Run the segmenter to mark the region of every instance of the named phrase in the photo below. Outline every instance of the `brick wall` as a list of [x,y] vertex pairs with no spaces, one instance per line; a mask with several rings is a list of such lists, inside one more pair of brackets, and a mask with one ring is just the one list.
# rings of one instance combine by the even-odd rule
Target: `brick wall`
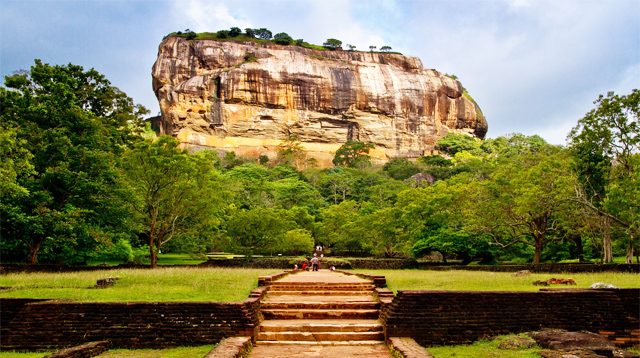
[[[323,268],[334,266],[338,269],[407,269],[414,268],[430,270],[459,270],[478,271],[511,272],[526,270],[533,272],[566,273],[591,272],[619,272],[640,273],[640,264],[578,264],[572,263],[564,264],[556,263],[535,265],[531,264],[521,265],[486,265],[472,266],[427,262],[418,262],[412,259],[370,258],[339,258],[335,260],[330,256],[325,258],[320,262]],[[171,265],[167,267],[242,267],[288,269],[292,269],[295,259],[290,257],[271,257],[259,258],[211,259],[198,265]],[[0,264],[0,273],[23,272],[69,272],[120,269],[135,268],[148,268],[147,265],[122,264],[117,266],[73,266],[46,264],[42,265]]]
[[[625,329],[629,323],[625,305],[616,293],[609,290],[555,290],[535,292],[484,292],[462,291],[400,291],[390,304],[384,306],[381,314],[386,326],[387,337],[411,337],[423,345],[432,345],[470,342],[480,338],[515,332],[520,332],[545,328],[558,328],[570,330],[587,330],[592,331]],[[633,292],[629,291],[624,294],[632,297]],[[635,289],[635,295],[640,294],[640,289]]]
[[189,302],[151,303],[93,303],[49,301],[27,303],[23,302],[20,309],[16,309],[21,303],[12,299],[0,299],[0,314],[5,321],[5,308],[9,312],[13,309],[13,317],[4,327],[0,345],[5,349],[17,348],[30,349],[58,348],[72,346],[91,341],[108,340],[113,347],[124,347],[135,348],[211,344],[229,336],[242,335],[254,336],[255,329],[259,323],[259,297],[254,297],[240,303]]

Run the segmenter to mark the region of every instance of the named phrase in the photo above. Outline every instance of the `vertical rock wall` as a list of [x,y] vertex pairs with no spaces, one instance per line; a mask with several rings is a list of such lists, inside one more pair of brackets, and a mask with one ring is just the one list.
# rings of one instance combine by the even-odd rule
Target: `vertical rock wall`
[[430,153],[438,139],[449,132],[463,132],[483,138],[487,130],[487,123],[478,106],[464,94],[461,83],[434,70],[425,70],[417,58],[388,53],[311,50],[295,46],[207,40],[188,40],[178,37],[167,37],[160,44],[157,60],[153,67],[153,87],[160,104],[162,115],[161,125],[163,133],[172,134],[185,144],[210,147],[255,156],[263,154],[274,156],[278,143],[292,135],[297,136],[310,157],[317,159],[320,165],[329,165],[336,150],[349,139],[371,142],[376,146],[371,153],[375,160],[384,161],[394,157],[416,157]]

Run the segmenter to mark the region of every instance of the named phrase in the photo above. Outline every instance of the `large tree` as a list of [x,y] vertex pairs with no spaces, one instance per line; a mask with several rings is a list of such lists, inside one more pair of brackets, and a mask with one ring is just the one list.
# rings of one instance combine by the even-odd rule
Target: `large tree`
[[579,203],[600,215],[603,237],[603,262],[611,262],[613,258],[610,228],[614,224],[625,228],[630,238],[627,250],[627,261],[630,261],[633,254],[633,237],[637,236],[632,217],[622,213],[624,208],[610,204],[620,200],[609,200],[609,205],[605,205],[605,201],[611,190],[615,189],[612,194],[619,198],[633,196],[633,188],[620,184],[632,181],[637,170],[634,164],[634,158],[640,149],[640,91],[635,89],[630,94],[621,96],[609,91],[606,97],[602,95],[593,103],[597,106],[585,115],[571,132],[569,136],[576,161],[575,166],[581,185],[576,187],[576,197]]
[[148,243],[151,262],[151,267],[156,267],[158,253],[164,244],[174,239],[187,236],[212,235],[214,229],[219,223],[223,202],[224,188],[221,182],[221,177],[213,168],[214,163],[204,155],[191,155],[185,150],[178,147],[179,143],[172,137],[162,136],[156,140],[139,143],[134,149],[126,153],[123,164],[129,184],[134,190],[135,196],[130,203],[140,230]]
[[9,169],[4,170],[13,190],[2,192],[0,211],[1,246],[5,258],[25,255],[28,263],[36,263],[44,244],[48,260],[65,260],[72,256],[80,260],[100,241],[108,240],[112,235],[127,231],[127,217],[122,208],[122,187],[115,165],[124,149],[136,140],[146,109],[133,103],[132,99],[112,85],[104,76],[93,69],[87,70],[75,65],[53,66],[37,60],[31,69],[6,77],[4,87],[0,87],[0,125],[3,132],[9,130],[2,141],[13,145],[2,147],[1,157],[8,157],[12,161],[4,163]]
[[523,243],[534,248],[534,264],[541,264],[541,256],[543,248],[549,240],[558,239],[559,216],[571,211],[571,200],[575,179],[571,172],[568,154],[563,149],[547,145],[539,149],[513,155],[505,155],[499,159],[498,164],[488,180],[483,181],[475,198],[476,210],[472,217],[474,229],[493,236],[495,243],[505,247],[518,243]]

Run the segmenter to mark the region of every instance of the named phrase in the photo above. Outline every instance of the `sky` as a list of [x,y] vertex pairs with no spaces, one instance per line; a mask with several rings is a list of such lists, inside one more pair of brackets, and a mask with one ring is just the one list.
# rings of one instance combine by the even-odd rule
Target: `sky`
[[232,27],[269,28],[273,33],[284,32],[311,43],[321,44],[328,38],[337,38],[362,50],[387,45],[404,54],[420,58],[425,68],[434,68],[443,73],[455,74],[481,107],[489,123],[488,138],[512,133],[537,134],[554,144],[564,144],[569,130],[594,106],[593,101],[610,91],[625,95],[640,85],[640,0],[316,0],[0,0],[0,75],[4,76],[31,66],[36,57],[50,64],[75,64],[99,70],[116,86],[157,115],[159,109],[151,84],[151,68],[156,58],[159,42],[170,32],[188,29],[198,32],[211,32]]

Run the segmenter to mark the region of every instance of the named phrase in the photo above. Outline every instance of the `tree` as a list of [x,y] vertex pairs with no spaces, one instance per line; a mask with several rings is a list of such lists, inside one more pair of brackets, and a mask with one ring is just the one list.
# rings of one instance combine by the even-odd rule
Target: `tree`
[[277,150],[277,159],[278,163],[283,164],[294,166],[296,168],[303,168],[306,164],[307,159],[306,152],[302,146],[301,142],[298,136],[292,133],[288,133],[287,137],[278,145]]
[[378,46],[371,45],[369,46],[370,52],[373,52],[377,47]]
[[[596,107],[585,115],[572,130],[569,137],[576,161],[576,168],[581,185],[577,189],[576,200],[584,206],[597,213],[601,216],[604,229],[603,242],[603,262],[611,262],[613,258],[611,243],[610,228],[612,223],[624,227],[630,237],[637,236],[632,223],[615,214],[614,207],[604,205],[604,200],[610,188],[616,187],[617,195],[624,189],[615,182],[625,182],[634,176],[633,157],[640,147],[640,91],[635,89],[631,93],[625,96],[620,96],[610,91],[606,96],[601,95],[594,103]],[[630,238],[627,252],[632,254],[632,247],[633,239]],[[627,261],[632,260],[628,254]]]
[[384,164],[383,169],[391,178],[399,180],[404,180],[420,172],[420,169],[416,165],[405,158],[395,158]]
[[387,45],[383,46],[379,49],[384,52],[389,52],[392,48],[389,46],[385,46]]
[[221,39],[225,39],[229,37],[230,37],[229,32],[228,30],[220,30],[216,32],[216,38]]
[[342,166],[354,168],[361,168],[371,165],[369,154],[368,156],[369,151],[375,147],[372,143],[368,143],[357,141],[349,140],[337,150],[332,163],[336,166]]
[[77,65],[53,66],[36,59],[30,70],[5,77],[5,87],[0,87],[0,126],[7,131],[2,140],[12,148],[4,147],[0,157],[9,156],[11,160],[3,163],[3,181],[11,190],[3,190],[0,202],[0,235],[3,239],[0,245],[5,258],[22,255],[30,265],[37,262],[44,246],[47,260],[75,260],[82,262],[100,241],[110,240],[118,234],[129,230],[128,215],[124,212],[122,203],[126,196],[115,165],[123,150],[135,142],[142,130],[142,116],[148,112],[144,107],[134,105],[132,99],[116,88],[101,74],[93,69],[87,71]]
[[214,170],[211,162],[199,156],[191,155],[186,151],[178,148],[178,140],[168,136],[162,136],[154,141],[146,141],[139,144],[132,150],[126,153],[123,164],[129,184],[134,190],[135,196],[130,204],[135,214],[135,219],[148,242],[151,267],[157,267],[157,255],[162,246],[173,239],[191,235],[202,235],[216,225],[222,201],[223,190],[220,184],[221,180]]
[[357,202],[350,200],[346,200],[337,205],[332,205],[328,207],[321,209],[320,213],[321,221],[319,228],[319,236],[332,250],[343,251],[353,251],[362,249],[365,244],[359,236],[353,235],[354,223],[359,219],[360,213],[360,209]]
[[342,41],[332,38],[328,38],[323,44],[324,47],[330,50],[333,50],[342,49]]
[[266,183],[265,188],[273,197],[275,205],[285,209],[289,209],[295,206],[303,206],[314,212],[324,205],[324,201],[319,192],[308,183],[298,178],[285,178],[274,181],[270,181]]
[[278,33],[273,36],[273,41],[278,44],[283,45],[288,45],[292,43],[293,42],[293,38],[289,35],[287,33],[281,32],[283,33]]
[[491,175],[490,180],[483,181],[472,199],[476,204],[476,211],[473,217],[472,229],[492,236],[495,244],[505,248],[519,243],[534,247],[534,264],[540,264],[542,251],[547,242],[558,238],[560,218],[564,213],[571,213],[571,198],[576,178],[571,171],[568,153],[559,148],[548,145],[540,151],[501,157],[499,164]]
[[256,36],[256,30],[249,28],[245,28],[245,32],[246,36],[253,38]]
[[474,153],[479,153],[482,141],[477,138],[470,135],[453,133],[449,133],[444,137],[437,141],[436,149],[437,149],[447,154],[452,156],[459,152],[464,151],[468,151]]
[[185,38],[188,40],[192,40],[196,38],[197,36],[197,34],[195,32],[188,29],[187,28],[184,32],[185,36],[186,34]]
[[253,209],[232,211],[225,221],[225,226],[226,232],[236,250],[239,250],[249,256],[258,253],[267,253],[271,254],[278,251],[279,245],[285,233],[296,228],[296,224],[285,215],[282,210],[270,208],[257,208]]
[[231,27],[228,33],[229,37],[236,37],[242,34],[242,30],[240,28],[236,27]]
[[356,47],[355,45],[348,44],[346,45],[350,52],[351,50],[352,52],[355,51]]
[[255,36],[256,36],[260,39],[266,40],[270,40],[272,37],[272,32],[269,30],[265,28],[254,29]]
[[276,251],[280,253],[285,253],[291,255],[303,255],[313,251],[314,243],[313,237],[309,231],[304,229],[295,229],[287,231],[283,234],[280,240],[277,244]]

